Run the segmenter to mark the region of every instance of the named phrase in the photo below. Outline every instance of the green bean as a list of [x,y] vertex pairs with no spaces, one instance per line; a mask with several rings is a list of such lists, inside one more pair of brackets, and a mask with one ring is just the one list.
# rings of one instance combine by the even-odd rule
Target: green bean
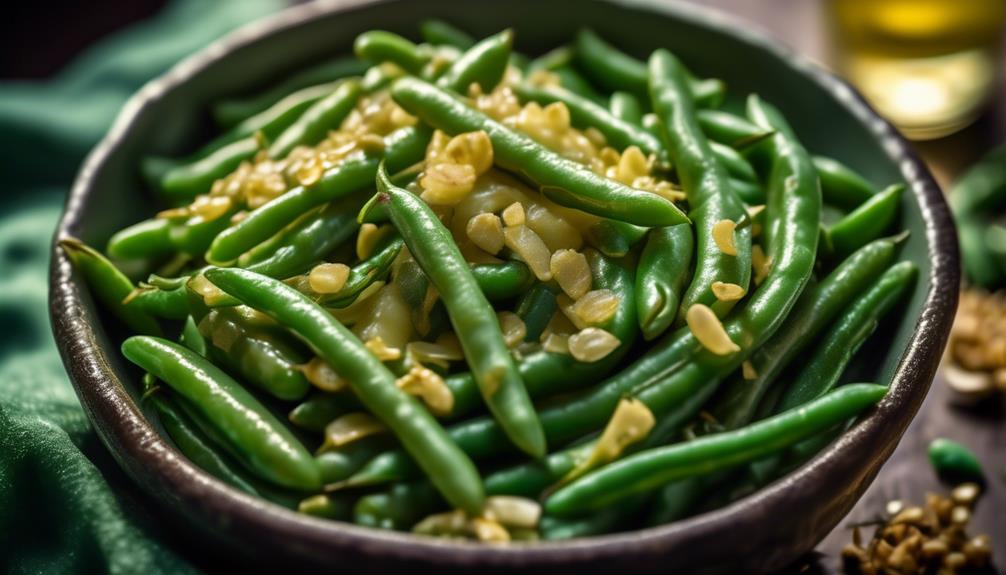
[[866,243],[883,235],[893,223],[898,213],[902,193],[906,187],[902,184],[895,184],[878,194],[872,197],[849,214],[826,230],[824,239],[826,250],[834,257],[841,258],[851,253]]
[[353,303],[366,288],[378,281],[382,281],[388,275],[395,260],[401,252],[404,243],[400,237],[396,235],[387,240],[383,245],[379,245],[375,252],[369,257],[352,268],[345,284],[338,292],[321,296],[318,302],[327,307],[343,308]]
[[[593,289],[608,289],[620,295],[618,308],[610,320],[598,326],[612,334],[621,341],[621,346],[607,356],[593,363],[583,363],[566,354],[552,353],[541,350],[524,354],[518,365],[524,383],[533,399],[582,388],[601,377],[615,367],[632,347],[636,337],[636,309],[633,294],[633,275],[627,268],[592,250],[584,250],[591,268]],[[446,383],[454,395],[455,405],[452,413],[454,417],[470,414],[478,405],[478,389],[470,374],[456,374],[447,378]],[[527,325],[529,334],[532,326]]]
[[524,341],[529,342],[537,342],[558,308],[556,300],[556,293],[547,284],[539,283],[532,286],[521,298],[516,307],[516,312],[525,324],[526,333]]
[[179,343],[201,356],[206,357],[207,353],[207,344],[204,337],[199,332],[197,324],[194,318],[190,315],[185,320],[182,331],[179,337]]
[[[589,29],[581,29],[577,36],[575,50],[577,62],[584,73],[601,86],[611,91],[623,90],[631,93],[644,100],[649,99],[649,74],[646,64],[616,49]],[[685,71],[689,91],[697,107],[716,107],[721,103],[725,92],[725,86],[718,80],[698,81],[689,72]]]
[[965,482],[974,482],[980,484],[985,484],[984,472],[978,458],[966,447],[960,443],[946,438],[936,438],[929,444],[928,451],[930,461],[934,469],[941,478],[953,481],[956,485]]
[[170,243],[168,229],[171,224],[168,220],[159,218],[145,220],[116,232],[109,241],[106,250],[110,257],[117,259],[126,260],[161,257],[175,252],[176,248]]
[[240,375],[242,379],[280,399],[292,401],[304,398],[311,386],[299,367],[305,360],[299,352],[267,330],[257,329],[242,311],[244,307],[212,309],[198,324],[199,331],[212,345],[209,350],[209,357],[216,363],[223,366],[231,372]]
[[634,95],[628,92],[620,91],[616,91],[611,94],[609,101],[609,110],[613,116],[623,121],[636,126],[641,126],[643,114],[643,109],[640,100]]
[[729,183],[730,187],[739,198],[746,204],[750,206],[764,204],[766,197],[765,192],[758,183],[747,181],[739,180],[731,178]]
[[747,216],[744,205],[730,186],[727,172],[714,155],[712,149],[695,120],[693,104],[685,89],[683,69],[675,57],[665,50],[657,50],[650,58],[651,89],[653,105],[665,128],[664,136],[669,146],[670,156],[687,195],[696,230],[696,259],[694,276],[681,300],[679,318],[683,321],[684,313],[694,304],[708,305],[722,318],[733,306],[734,302],[718,301],[711,288],[713,282],[733,283],[747,291],[751,273],[751,226],[736,229],[733,235],[736,254],[724,253],[713,239],[713,226],[724,219],[739,222]]
[[[607,356],[594,363],[582,363],[567,355],[540,351],[524,356],[518,367],[530,394],[535,398],[572,390],[587,384],[619,364],[633,344],[637,331],[634,301],[632,297],[633,275],[624,266],[589,249],[586,254],[592,270],[594,289],[608,289],[623,296],[614,317],[601,327],[617,337],[622,345]],[[656,372],[668,362],[667,355],[675,353],[674,345],[662,346],[658,344],[650,354],[615,376],[575,405],[558,405],[542,410],[540,414],[549,443],[566,443],[602,425],[622,396],[642,375]],[[511,445],[498,425],[490,418],[481,417],[451,426],[449,432],[463,450],[477,460],[508,452]],[[379,455],[347,483],[354,485],[376,484],[415,476],[414,466],[401,451],[392,451]],[[467,414],[477,403],[477,388],[469,373],[449,376],[446,381],[455,398],[454,414]],[[672,343],[685,338],[669,338],[665,343]],[[683,344],[677,343],[678,353]]]
[[143,221],[119,231],[109,240],[108,251],[115,257],[126,259],[155,258],[174,253],[180,253],[191,256],[201,255],[219,233],[230,225],[230,219],[238,210],[234,207],[212,220],[206,220],[200,216],[163,218],[158,217]]
[[420,23],[420,33],[424,40],[430,44],[450,46],[463,50],[467,50],[475,44],[475,40],[466,32],[445,21],[437,19],[428,19]]
[[551,453],[539,460],[503,468],[495,471],[485,477],[486,492],[490,495],[510,495],[536,498],[561,478],[573,470],[590,456],[595,447],[595,442],[590,442],[567,449]]
[[354,43],[354,53],[361,59],[376,64],[384,62],[391,62],[412,74],[419,74],[431,58],[431,53],[401,36],[390,32],[379,30],[372,30],[359,34]]
[[155,407],[160,422],[169,436],[181,453],[201,469],[220,480],[248,494],[260,495],[240,468],[206,438],[197,425],[190,421],[187,415],[175,405],[173,400],[163,391],[152,394],[146,399]]
[[1003,167],[1006,163],[1006,146],[1000,146],[987,154],[973,167],[954,183],[948,199],[956,217],[982,215],[999,211],[1006,202],[1006,171]]
[[574,52],[571,46],[565,45],[553,49],[536,58],[529,63],[527,69],[527,76],[538,71],[550,71],[567,66],[572,63],[574,56]]
[[843,387],[802,407],[754,424],[740,430],[711,435],[687,442],[640,452],[595,471],[557,490],[545,502],[545,512],[562,517],[573,516],[610,505],[634,494],[643,493],[670,481],[711,472],[751,461],[790,446],[857,414],[880,400],[887,391],[887,387],[870,384],[851,384]]
[[650,497],[644,495],[630,498],[622,501],[618,507],[602,510],[587,517],[571,519],[566,519],[545,515],[541,518],[539,528],[543,540],[562,540],[599,535],[616,532],[627,527],[630,522],[632,516],[640,512],[647,503]]
[[82,276],[92,295],[104,307],[111,312],[124,324],[136,333],[159,335],[161,331],[157,320],[144,309],[127,301],[134,288],[133,283],[111,262],[98,252],[75,238],[64,238],[59,240],[59,245],[67,255],[76,271]]
[[548,198],[563,206],[581,209],[590,213],[643,226],[671,225],[688,222],[688,218],[672,203],[654,194],[634,189],[612,180],[594,175],[575,162],[562,157],[524,135],[509,129],[478,111],[470,108],[446,92],[414,78],[402,78],[395,83],[392,89],[393,97],[399,105],[436,127],[452,134],[480,130],[486,131],[493,145],[495,163],[502,168],[523,175],[536,183]]
[[635,286],[635,296],[640,327],[646,340],[652,340],[668,329],[677,317],[684,287],[690,271],[694,240],[690,226],[680,225],[654,229],[649,232],[638,262]]
[[968,280],[986,288],[991,289],[998,287],[1006,276],[986,244],[986,223],[968,215],[957,216],[957,228],[964,271]]
[[208,193],[215,181],[226,176],[235,170],[244,162],[250,159],[261,149],[262,141],[254,136],[250,136],[229,143],[189,163],[177,165],[165,171],[160,180],[158,191],[169,203],[176,204],[190,201],[200,194]]
[[504,76],[511,52],[513,37],[513,31],[508,29],[480,41],[459,57],[437,81],[437,86],[466,95],[471,84],[478,84],[483,93],[490,93]]
[[260,254],[261,259],[244,267],[249,270],[279,279],[284,279],[303,272],[315,264],[323,261],[324,257],[351,238],[359,228],[354,218],[363,202],[348,200],[341,202],[333,202],[313,214],[309,214],[282,232],[278,242],[268,255]]
[[776,410],[783,411],[798,407],[831,390],[837,383],[848,362],[868,336],[873,333],[882,317],[896,304],[900,302],[917,277],[918,269],[914,263],[905,261],[893,266],[880,277],[876,284],[853,302],[830,332],[816,345],[813,353],[782,397]]
[[486,299],[491,302],[506,301],[514,298],[525,292],[534,281],[534,277],[529,268],[524,263],[516,261],[510,261],[499,264],[477,264],[470,267],[472,275]]
[[130,292],[123,301],[124,305],[141,310],[155,317],[174,320],[184,320],[189,314],[187,300],[186,289],[184,285],[173,289],[162,289],[150,286],[141,285]]
[[297,146],[310,146],[316,144],[326,136],[330,130],[336,129],[355,107],[362,92],[359,80],[348,80],[343,82],[330,94],[314,103],[293,123],[284,130],[268,148],[269,156],[275,159],[283,159]]
[[580,96],[588,99],[599,105],[604,104],[604,98],[590,82],[585,78],[573,67],[569,65],[563,65],[549,71],[556,75],[559,79],[560,86]]
[[[224,134],[213,140],[187,159],[179,161],[156,157],[145,158],[140,166],[146,178],[154,186],[161,190],[161,182],[168,173],[182,165],[190,165],[235,142],[242,140],[256,141],[256,134],[260,133],[265,140],[270,141],[281,134],[285,129],[298,120],[305,111],[319,100],[329,95],[339,87],[338,81],[324,84],[307,87],[292,93],[263,111],[247,118]],[[184,179],[176,179],[168,191],[172,201],[190,201],[199,193],[209,190],[212,182],[207,186],[208,177],[189,182]],[[190,176],[199,174],[189,171]]]
[[355,394],[367,408],[395,433],[405,448],[416,460],[447,500],[453,505],[474,514],[481,512],[483,500],[482,485],[475,467],[417,400],[401,391],[395,384],[395,376],[350,332],[332,316],[305,296],[278,281],[244,270],[219,268],[206,271],[207,279],[251,307],[265,313],[289,329],[348,380]]
[[649,228],[638,226],[615,220],[601,219],[589,227],[584,234],[586,242],[609,257],[618,258],[625,256],[640,242],[645,238]]
[[768,342],[753,353],[750,359],[751,366],[756,374],[753,380],[738,378],[720,390],[709,411],[717,421],[727,429],[735,429],[750,422],[760,401],[782,370],[812,344],[819,333],[838,317],[843,309],[852,304],[880,277],[893,260],[899,243],[897,239],[885,238],[870,243],[847,258],[821,281],[806,288],[779,330]]
[[362,407],[359,402],[352,394],[344,393],[338,393],[316,392],[293,408],[288,415],[290,422],[303,429],[320,433],[323,432],[328,423],[340,416],[353,411],[359,411]]
[[532,101],[545,105],[557,102],[563,102],[569,110],[572,124],[576,127],[583,129],[590,127],[596,128],[604,135],[609,145],[620,151],[630,146],[636,146],[646,154],[666,155],[660,140],[636,125],[619,119],[605,108],[587,98],[578,95],[564,88],[553,86],[535,86],[528,84],[521,84],[514,87],[515,93],[524,101]]
[[714,141],[710,141],[709,145],[714,155],[724,167],[733,181],[737,181],[754,183],[758,183],[758,178],[751,164],[738,152],[733,148],[728,146]]
[[339,521],[349,521],[352,517],[352,499],[328,494],[321,494],[312,496],[301,501],[297,507],[297,512],[307,515]]
[[360,217],[363,222],[377,205],[382,206],[403,238],[409,250],[440,295],[461,345],[465,357],[488,408],[516,446],[535,457],[541,457],[546,450],[543,432],[520,375],[505,342],[494,310],[483,294],[451,235],[427,204],[414,195],[391,184],[384,169],[379,169],[377,183],[378,193],[361,212]]
[[703,109],[696,112],[696,118],[700,127],[710,141],[717,142],[738,149],[747,147],[771,135],[772,131],[767,131],[757,126],[741,116],[718,110]]
[[[249,213],[247,217],[235,225],[225,230],[212,240],[206,259],[212,263],[226,263],[234,260],[243,253],[273,235],[308,210],[359,191],[372,185],[382,154],[372,155],[359,151],[326,171],[318,182],[308,187],[300,186],[291,190]],[[385,138],[385,150],[383,155],[391,171],[397,171],[413,164],[423,157],[431,131],[422,127],[411,127],[398,130]]]
[[336,485],[345,480],[357,471],[377,454],[387,448],[388,438],[378,434],[371,436],[365,437],[334,450],[325,451],[315,456],[315,463],[320,469],[322,480],[327,486]]
[[847,210],[853,210],[871,199],[877,192],[875,188],[861,176],[843,164],[834,159],[821,156],[814,156],[813,161],[821,183],[823,202]]
[[354,58],[340,58],[302,71],[277,84],[272,88],[249,98],[224,100],[213,106],[213,115],[218,124],[225,126],[235,126],[279,103],[293,93],[305,88],[335,81],[347,77],[363,74],[367,68],[367,64]]
[[190,350],[166,340],[144,336],[132,336],[122,344],[122,353],[131,361],[163,381],[185,400],[227,444],[228,448],[239,457],[244,465],[261,477],[280,485],[297,489],[316,489],[321,485],[319,472],[308,452],[288,430],[243,387],[210,363]]
[[389,490],[362,496],[354,508],[353,520],[356,524],[380,529],[407,530],[427,516],[447,506],[429,482],[423,481],[412,484],[399,484],[391,486]]

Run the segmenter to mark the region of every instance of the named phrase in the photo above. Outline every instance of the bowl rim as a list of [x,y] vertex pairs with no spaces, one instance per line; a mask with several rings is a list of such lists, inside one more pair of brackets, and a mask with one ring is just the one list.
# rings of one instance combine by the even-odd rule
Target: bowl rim
[[[394,558],[461,567],[487,566],[543,565],[634,554],[653,555],[682,539],[697,540],[744,516],[766,517],[765,510],[794,503],[791,485],[812,481],[824,482],[831,488],[849,490],[848,477],[835,478],[856,442],[894,432],[899,438],[923,402],[947,339],[958,295],[960,266],[953,221],[940,189],[905,140],[848,84],[740,18],[699,5],[678,3],[659,4],[645,0],[598,0],[621,8],[654,12],[681,20],[691,25],[723,31],[770,54],[782,65],[818,84],[851,113],[881,143],[887,156],[896,163],[918,202],[925,226],[930,267],[929,288],[915,327],[891,383],[891,392],[869,413],[807,463],[754,494],[716,510],[670,524],[614,534],[565,541],[501,546],[430,539],[304,516],[233,489],[190,463],[148,423],[116,374],[89,321],[89,301],[82,296],[83,287],[57,243],[80,224],[84,206],[94,192],[93,177],[116,148],[127,138],[136,119],[149,104],[232,52],[274,34],[344,10],[373,7],[389,0],[343,0],[332,3],[313,3],[294,6],[241,27],[173,66],[166,74],[150,81],[125,104],[108,133],[87,156],[70,192],[54,238],[50,271],[50,319],[58,348],[82,404],[109,450],[134,478],[139,474],[148,493],[161,500],[183,505],[198,503],[202,515],[246,531],[263,530],[277,537],[298,537],[305,550],[338,549],[373,555],[393,552]],[[860,479],[870,480],[898,443],[891,442]],[[863,488],[854,487],[847,508],[861,495]]]

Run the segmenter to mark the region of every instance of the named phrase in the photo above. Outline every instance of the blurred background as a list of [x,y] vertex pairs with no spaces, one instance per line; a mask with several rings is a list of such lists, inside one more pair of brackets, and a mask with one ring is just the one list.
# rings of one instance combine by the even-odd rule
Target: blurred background
[[[44,315],[44,270],[49,230],[55,222],[61,198],[81,158],[108,125],[122,101],[148,77],[235,26],[282,7],[285,0],[214,2],[194,0],[104,0],[98,3],[52,0],[45,2],[17,2],[5,7],[8,13],[0,22],[0,97],[0,125],[9,127],[0,139],[0,151],[9,160],[1,164],[15,190],[0,193],[0,245],[16,223],[39,238],[5,254],[25,271],[16,284],[10,263],[0,267],[0,325],[19,325],[18,346],[6,346],[33,361],[30,370],[10,366],[4,346],[12,340],[0,333],[0,389],[23,390],[25,380],[44,392],[38,401],[51,415],[53,403],[65,404],[68,415],[56,424],[69,435],[70,449],[81,449],[101,469],[96,480],[122,485],[122,479],[89,433],[49,341]],[[982,157],[1006,140],[1006,44],[1006,0],[693,0],[742,17],[849,80],[914,143],[945,191]],[[926,460],[926,446],[933,437],[947,435],[968,444],[996,477],[975,516],[975,532],[991,533],[998,564],[1006,564],[1006,495],[998,475],[1004,473],[1006,436],[1001,401],[963,409],[953,403],[945,375],[941,374],[905,440],[852,514],[796,572],[839,573],[841,548],[850,541],[849,524],[873,520],[891,500],[923,501],[926,491],[947,491],[935,479]],[[108,38],[130,38],[89,58],[91,68],[101,69],[101,56],[112,54],[126,61],[135,53],[133,75],[103,80],[100,90],[110,90],[99,107],[94,87],[86,94],[67,92],[70,76],[81,78],[84,67],[70,64],[87,49]],[[1006,239],[984,233],[1000,218],[991,212],[972,223],[983,251],[999,251],[1006,263]],[[118,541],[171,538],[140,519],[137,533],[130,527],[110,535]],[[990,382],[1001,372],[1006,390],[1006,352],[972,367]],[[51,165],[32,166],[10,161],[12,149],[27,157],[34,146],[46,152]],[[128,492],[101,513],[133,516]],[[154,544],[148,553],[150,563],[163,565],[173,554]],[[990,291],[1005,284],[1006,264],[985,283]],[[47,367],[62,387],[46,389],[39,366]],[[999,297],[989,315],[1006,318],[1006,303]],[[146,33],[158,37],[157,51],[144,53]],[[165,33],[168,20],[185,33],[175,40]],[[1000,176],[1006,197],[1006,154],[1000,153]],[[20,521],[0,508],[0,527]],[[25,245],[38,248],[37,262],[24,255]],[[3,497],[4,459],[0,453],[0,501]],[[37,305],[41,324],[25,315]],[[163,27],[142,28],[157,18]],[[0,403],[0,436],[5,425]],[[83,95],[94,97],[68,106]]]

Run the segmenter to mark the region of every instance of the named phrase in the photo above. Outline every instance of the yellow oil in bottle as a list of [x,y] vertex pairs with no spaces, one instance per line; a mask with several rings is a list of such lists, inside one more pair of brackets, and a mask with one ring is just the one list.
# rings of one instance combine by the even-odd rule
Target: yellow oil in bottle
[[1006,17],[1006,0],[832,0],[838,64],[840,68],[874,105],[908,137],[916,139],[930,139],[948,134],[968,124],[977,117],[996,84],[998,54]]

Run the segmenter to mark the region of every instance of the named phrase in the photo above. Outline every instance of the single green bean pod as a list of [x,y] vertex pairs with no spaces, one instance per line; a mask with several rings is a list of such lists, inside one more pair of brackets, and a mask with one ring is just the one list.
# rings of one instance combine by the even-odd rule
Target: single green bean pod
[[474,38],[466,32],[445,21],[437,19],[424,20],[420,24],[420,34],[425,41],[434,45],[440,45],[451,46],[462,50],[466,50],[472,47],[475,43]]
[[878,194],[872,197],[838,222],[826,230],[824,240],[826,249],[833,257],[842,258],[853,252],[860,247],[886,233],[896,218],[900,207],[901,196],[905,188],[904,184],[895,184]]
[[233,487],[252,495],[260,495],[256,489],[248,479],[245,472],[224,452],[212,443],[164,391],[158,391],[147,399],[157,412],[159,421],[179,451],[200,468]]
[[772,134],[772,132],[759,127],[741,116],[718,110],[703,109],[696,112],[696,117],[699,125],[709,140],[729,146],[736,149],[742,149],[760,141]]
[[945,438],[938,438],[930,442],[928,449],[929,459],[934,469],[940,477],[958,484],[969,481],[981,484],[985,484],[984,473],[981,464],[975,454],[961,443]]
[[516,445],[533,456],[539,457],[545,453],[544,436],[523,382],[501,332],[494,310],[483,294],[451,235],[427,204],[414,195],[392,185],[382,168],[378,173],[378,193],[360,213],[361,222],[379,212],[385,212],[399,231],[411,253],[439,293],[446,307],[455,332],[459,337],[464,354],[489,409]]
[[316,144],[326,136],[330,130],[336,129],[355,107],[362,92],[359,80],[348,80],[343,82],[330,94],[316,102],[309,108],[292,124],[283,131],[269,147],[268,151],[270,158],[283,159],[297,146],[308,146]]
[[318,489],[321,484],[320,474],[307,450],[264,406],[239,384],[206,360],[188,349],[169,341],[145,336],[133,336],[123,343],[122,352],[128,359],[164,382],[195,410],[227,444],[230,451],[240,457],[243,464],[262,478],[280,485],[296,489]]
[[841,388],[798,409],[789,411],[739,430],[706,436],[692,441],[640,452],[595,471],[556,491],[545,502],[546,513],[562,517],[582,515],[623,500],[635,494],[645,493],[671,481],[717,470],[754,460],[790,446],[859,413],[879,401],[887,391],[887,387],[870,384],[852,384]]
[[280,399],[291,401],[302,399],[311,387],[299,366],[305,361],[302,353],[266,329],[258,328],[248,319],[247,308],[238,307],[213,309],[197,324],[200,332],[212,346],[209,351],[210,357],[218,364],[224,366],[244,380]]
[[349,200],[342,202],[334,202],[314,213],[307,215],[282,232],[276,243],[270,246],[269,253],[258,253],[258,261],[246,263],[246,269],[279,279],[288,278],[307,270],[312,266],[324,260],[327,255],[353,237],[358,228],[355,216],[363,202]]
[[384,138],[384,153],[355,153],[324,172],[320,180],[312,185],[296,187],[249,213],[246,218],[222,231],[213,239],[206,254],[207,262],[222,264],[236,260],[240,255],[266,240],[305,213],[314,208],[363,190],[372,184],[382,158],[386,159],[389,169],[396,172],[421,160],[432,132],[424,127],[408,127],[396,131]]
[[639,99],[634,95],[628,92],[620,91],[616,91],[611,94],[609,101],[609,110],[613,116],[621,120],[637,126],[641,126],[643,114],[643,108]]
[[431,52],[394,33],[380,30],[372,30],[361,34],[354,41],[354,53],[361,59],[376,64],[384,62],[391,62],[412,74],[419,74],[432,57]]
[[[575,47],[577,63],[582,71],[601,86],[611,91],[622,90],[630,92],[645,100],[649,98],[648,84],[649,74],[646,64],[618,50],[592,31],[588,29],[582,29],[577,36]],[[687,71],[688,90],[698,107],[717,107],[723,100],[726,88],[720,80],[697,80]]]
[[288,417],[289,421],[298,427],[311,431],[321,433],[330,422],[342,415],[355,411],[360,411],[362,407],[357,399],[350,393],[340,393],[316,392],[293,408],[289,413]]
[[845,368],[861,345],[875,330],[879,322],[887,312],[902,300],[918,276],[918,268],[914,263],[907,261],[894,265],[883,274],[876,283],[850,305],[835,326],[820,342],[791,385],[781,397],[777,411],[784,411],[798,407],[831,390],[838,382]]
[[823,201],[827,204],[851,211],[870,200],[877,192],[875,187],[850,168],[835,159],[821,156],[814,156],[813,161],[821,183]]
[[637,267],[635,287],[635,296],[640,327],[646,340],[652,340],[666,331],[677,319],[684,288],[689,277],[694,241],[691,226],[679,225],[651,230],[641,253]]
[[526,136],[510,129],[469,107],[449,93],[415,78],[402,78],[393,85],[392,94],[397,103],[430,124],[451,134],[482,130],[487,133],[493,145],[495,163],[504,169],[520,174],[537,184],[546,196],[558,204],[642,226],[661,226],[689,222],[688,218],[672,203],[654,194],[635,189],[584,170],[579,164],[558,155]]
[[457,59],[437,81],[438,86],[466,95],[470,84],[478,84],[483,93],[490,93],[504,76],[511,52],[513,37],[513,30],[507,29],[478,42]]
[[59,245],[67,255],[77,272],[82,275],[92,294],[100,303],[133,331],[144,334],[160,334],[161,330],[157,320],[142,307],[126,301],[134,289],[133,283],[110,261],[98,252],[74,238],[64,238],[59,240]]

